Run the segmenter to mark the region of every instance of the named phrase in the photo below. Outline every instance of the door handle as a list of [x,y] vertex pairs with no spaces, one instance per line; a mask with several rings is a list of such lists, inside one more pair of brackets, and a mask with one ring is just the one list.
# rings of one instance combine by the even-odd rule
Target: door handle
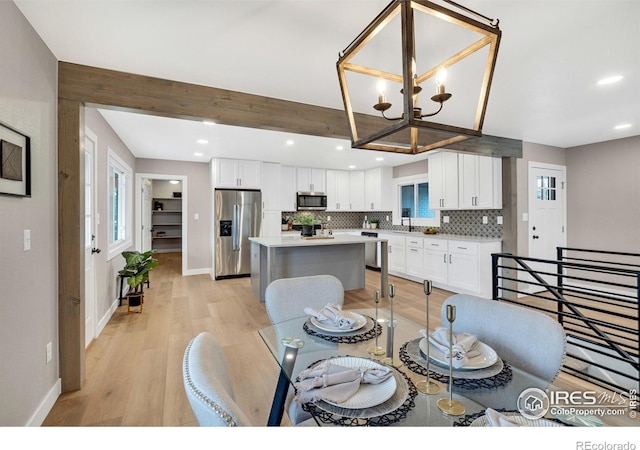
[[100,253],[102,249],[96,248],[95,247],[91,249],[91,254]]
[[535,239],[539,239],[539,236],[535,235],[533,235],[532,238]]

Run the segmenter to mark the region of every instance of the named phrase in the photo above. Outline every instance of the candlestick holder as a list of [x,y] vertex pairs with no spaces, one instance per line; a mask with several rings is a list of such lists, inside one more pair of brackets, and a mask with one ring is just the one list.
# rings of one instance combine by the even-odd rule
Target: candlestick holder
[[465,408],[463,404],[457,400],[453,400],[453,353],[452,349],[453,333],[453,324],[456,316],[455,305],[447,305],[446,309],[447,319],[449,323],[449,397],[438,399],[437,406],[447,415],[459,416],[465,414]]
[[[427,337],[426,354],[426,368],[427,376],[426,380],[421,380],[416,383],[416,388],[421,392],[430,395],[436,394],[440,392],[440,386],[434,382],[430,380],[429,376],[430,364],[430,355],[428,338]],[[430,327],[429,296],[432,291],[432,284],[431,280],[423,280],[423,288],[426,298],[426,333],[428,337]]]
[[393,351],[394,343],[394,333],[396,322],[394,319],[394,305],[395,289],[395,285],[390,284],[388,289],[389,293],[390,303],[390,319],[387,324],[387,348],[386,350],[387,358],[383,359],[383,363],[395,367],[400,367],[403,363],[398,359],[394,359],[394,349]]
[[366,352],[376,356],[380,356],[385,354],[385,349],[384,349],[378,345],[378,334],[376,328],[378,324],[378,310],[380,299],[380,291],[374,291],[375,313],[375,321],[374,325],[375,339],[375,346],[369,347]]

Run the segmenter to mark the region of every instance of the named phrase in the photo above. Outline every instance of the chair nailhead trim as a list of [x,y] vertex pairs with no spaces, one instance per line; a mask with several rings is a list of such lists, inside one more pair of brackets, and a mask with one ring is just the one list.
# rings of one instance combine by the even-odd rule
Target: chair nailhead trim
[[194,384],[191,378],[188,359],[193,342],[193,339],[187,346],[183,363],[183,367],[185,375],[185,380],[190,391],[196,398],[209,407],[230,427],[236,427],[238,425],[230,414],[219,405],[200,391]]

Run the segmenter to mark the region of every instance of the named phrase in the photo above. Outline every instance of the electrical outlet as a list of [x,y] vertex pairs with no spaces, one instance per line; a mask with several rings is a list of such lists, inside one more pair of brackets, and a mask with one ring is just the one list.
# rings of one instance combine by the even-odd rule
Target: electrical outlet
[[449,216],[443,216],[443,223],[449,223]]
[[488,224],[488,216],[483,216],[482,221],[483,224]]
[[497,216],[497,223],[498,225],[502,225],[503,223],[503,216]]
[[386,221],[388,222],[390,219],[389,215],[386,216]]
[[328,222],[331,221],[331,216],[327,216],[327,220]]
[[46,346],[46,363],[48,364],[52,359],[52,344],[50,341]]

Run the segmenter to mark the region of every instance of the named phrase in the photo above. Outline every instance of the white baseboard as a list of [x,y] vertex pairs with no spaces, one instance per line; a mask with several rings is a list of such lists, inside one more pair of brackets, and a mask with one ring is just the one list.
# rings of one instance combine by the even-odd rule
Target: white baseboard
[[34,414],[29,420],[25,426],[32,427],[37,427],[41,426],[44,421],[56,402],[61,393],[61,380],[62,379],[58,378],[50,390],[44,398],[36,410]]
[[184,274],[185,276],[198,275],[206,274],[210,274],[212,273],[211,268],[202,268],[200,269],[195,269],[189,270],[185,273]]

